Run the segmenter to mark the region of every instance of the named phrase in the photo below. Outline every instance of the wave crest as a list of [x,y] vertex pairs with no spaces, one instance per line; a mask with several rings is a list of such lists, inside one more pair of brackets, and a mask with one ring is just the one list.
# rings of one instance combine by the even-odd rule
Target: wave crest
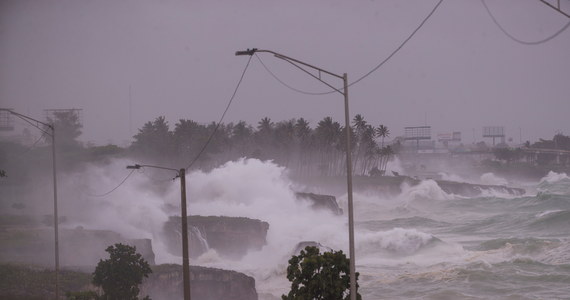
[[424,199],[433,200],[452,200],[454,197],[454,195],[446,193],[434,180],[422,180],[418,185],[410,186],[406,184],[407,183],[402,184],[402,192],[400,196],[406,200],[420,200]]
[[375,232],[366,234],[362,237],[358,237],[362,241],[359,246],[361,247],[363,252],[375,252],[379,250],[382,250],[390,252],[394,254],[409,255],[413,254],[435,242],[440,242],[440,240],[430,234],[413,229],[394,228],[390,230],[382,232]]
[[544,177],[540,180],[540,184],[547,183],[551,184],[556,183],[562,181],[570,181],[570,177],[565,173],[557,173],[553,171],[549,171],[549,173]]

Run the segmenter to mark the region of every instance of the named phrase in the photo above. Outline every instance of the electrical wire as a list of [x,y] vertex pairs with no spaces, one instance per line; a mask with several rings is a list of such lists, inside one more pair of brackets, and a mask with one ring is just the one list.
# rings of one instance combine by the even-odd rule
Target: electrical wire
[[15,116],[24,121],[30,125],[36,128],[46,135],[51,136],[52,136],[52,134],[46,131],[44,126],[44,128],[43,128],[39,126],[39,122],[35,120],[34,120],[37,124],[32,123],[31,121],[25,118],[18,114],[15,114]]
[[[348,84],[348,88],[349,87],[361,81],[379,69],[408,43],[414,36],[424,25],[432,16],[444,0],[439,0],[439,1],[430,12],[408,37],[389,55],[383,60],[368,72],[360,77],[356,80]],[[279,82],[286,87],[292,90],[303,94],[310,95],[325,95],[337,92],[333,90],[325,92],[313,92],[303,91],[293,87],[287,84],[283,81],[278,78],[274,73],[270,71],[268,67],[263,63],[259,57],[258,57],[264,68]],[[337,90],[342,90],[343,88],[341,87]]]
[[289,85],[283,81],[270,70],[265,64],[259,56],[255,53],[254,54],[264,68],[273,78],[286,87],[294,91],[302,94],[313,95],[317,95],[321,94],[317,92],[309,92],[298,89],[293,87]]
[[87,194],[88,196],[93,197],[104,197],[110,194],[116,190],[126,182],[129,177],[133,174],[136,169],[133,169],[118,185],[109,191],[103,194]]
[[36,140],[32,145],[28,147],[23,151],[19,153],[13,154],[14,157],[19,159],[23,159],[28,153],[35,149],[36,145],[43,139],[46,137],[43,134],[38,138]]
[[239,88],[242,82],[246,72],[251,62],[252,56],[250,56],[244,69],[239,80],[229,101],[216,126],[206,142],[199,152],[189,164],[185,169],[186,170],[193,166],[194,163],[198,160],[212,140],[220,126],[236,95]]
[[546,38],[536,41],[525,41],[517,38],[511,34],[502,26],[500,24],[492,13],[491,11],[484,0],[481,0],[481,2],[485,8],[488,14],[497,27],[508,37],[514,41],[521,44],[526,45],[536,45],[544,43],[549,41],[553,39],[563,32],[569,27],[570,27],[570,22],[569,22],[559,30],[552,35]]

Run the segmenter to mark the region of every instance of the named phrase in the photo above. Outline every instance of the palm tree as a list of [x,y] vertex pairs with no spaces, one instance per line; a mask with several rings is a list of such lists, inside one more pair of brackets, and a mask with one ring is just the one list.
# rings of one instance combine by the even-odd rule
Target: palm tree
[[276,148],[275,154],[279,154],[283,159],[284,166],[288,167],[291,155],[295,142],[295,122],[297,122],[293,119],[286,121],[282,121],[276,124],[274,131],[274,137]]
[[269,151],[271,146],[273,146],[273,141],[274,135],[273,137],[274,124],[269,117],[264,117],[258,122],[257,131],[255,135],[257,146],[262,147],[255,150],[261,154],[262,154],[260,158],[264,158]]
[[336,152],[339,152],[339,147],[342,134],[342,128],[338,122],[333,121],[331,117],[326,117],[320,121],[315,129],[315,137],[317,145],[321,153],[321,166],[318,167],[327,175],[332,175],[336,161]]
[[390,134],[390,133],[389,129],[385,126],[381,124],[376,129],[376,134],[377,136],[382,138],[381,147],[382,148],[384,148],[384,138],[389,136]]
[[313,136],[312,137],[313,132],[309,125],[309,122],[303,118],[298,118],[294,126],[295,134],[297,145],[297,163],[298,167],[297,168],[299,173],[303,175],[306,171],[308,176],[311,171],[311,167],[313,162],[312,158],[313,150],[313,142],[312,144]]

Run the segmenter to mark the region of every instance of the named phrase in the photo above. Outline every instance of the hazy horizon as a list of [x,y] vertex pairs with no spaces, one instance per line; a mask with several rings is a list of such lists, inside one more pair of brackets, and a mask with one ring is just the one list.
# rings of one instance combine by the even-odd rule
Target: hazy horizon
[[[97,144],[115,143],[124,146],[144,123],[164,115],[172,128],[179,119],[191,119],[201,123],[219,121],[249,57],[234,57],[234,51],[253,47],[273,50],[340,74],[347,72],[351,82],[368,72],[399,46],[431,11],[438,1],[303,1],[271,2],[251,0],[241,2],[225,1],[82,1],[60,0],[32,1],[0,0],[0,105],[42,120],[43,109],[82,108],[83,132],[80,140]],[[392,137],[401,136],[405,126],[432,125],[432,139],[439,133],[461,131],[464,143],[481,140],[482,126],[505,126],[506,134],[514,142],[550,138],[558,132],[570,135],[570,124],[566,121],[570,106],[570,86],[566,82],[570,75],[570,31],[565,31],[550,41],[537,45],[521,45],[504,35],[490,18],[481,1],[443,1],[434,14],[409,42],[381,68],[349,89],[351,117],[360,113],[372,125],[384,124],[390,128]],[[253,126],[266,115],[274,121],[305,117],[313,128],[326,115],[343,122],[342,96],[336,94],[309,96],[292,91],[273,79],[254,56],[242,84],[223,123],[245,121]],[[522,40],[533,41],[544,39],[564,27],[570,20],[537,0],[488,1],[487,4],[499,22],[513,35]],[[259,54],[263,61],[277,76],[294,87],[313,92],[327,91],[326,87],[293,67],[266,54]],[[21,134],[22,122],[15,120],[18,130],[8,134]],[[341,85],[340,80],[330,78],[331,85]],[[569,1],[561,3],[570,9]]]

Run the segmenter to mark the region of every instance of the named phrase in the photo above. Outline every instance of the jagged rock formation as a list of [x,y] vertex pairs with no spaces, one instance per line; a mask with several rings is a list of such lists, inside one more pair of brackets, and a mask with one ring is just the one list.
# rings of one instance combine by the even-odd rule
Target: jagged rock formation
[[[233,258],[237,259],[243,257],[248,251],[261,249],[266,243],[266,238],[269,227],[269,223],[258,220],[240,217],[206,216],[188,216],[189,245],[190,257],[197,257],[205,252],[210,248],[215,250],[221,255],[229,258]],[[170,253],[181,256],[181,218],[176,216],[171,216],[168,221],[164,224],[163,232],[164,234],[163,238],[167,245]]]
[[343,215],[343,210],[339,207],[335,197],[330,195],[323,195],[311,193],[296,192],[295,195],[298,199],[304,199],[308,200],[312,203],[311,207],[315,209],[325,209],[330,211],[336,215]]
[[[54,260],[54,233],[53,228],[43,226],[33,218],[2,215],[0,219],[13,221],[0,222],[0,258],[0,262],[34,264],[44,266],[53,266]],[[136,247],[138,252],[152,265],[155,261],[155,257],[150,239],[127,239],[115,232],[106,230],[91,230],[80,227],[73,229],[59,228],[59,242],[60,266],[94,266],[102,259],[108,258],[108,253],[104,251],[108,246],[118,243],[128,244]],[[16,218],[19,222],[13,222]]]
[[[195,266],[190,266],[191,294],[191,299],[208,300],[224,300],[228,299],[237,300],[257,300],[258,296],[255,287],[255,279],[242,273],[234,271],[225,270]],[[179,265],[162,265],[153,267],[153,271],[143,283],[141,287],[141,295],[148,295],[154,300],[176,300],[183,299],[183,294],[182,267]]]

